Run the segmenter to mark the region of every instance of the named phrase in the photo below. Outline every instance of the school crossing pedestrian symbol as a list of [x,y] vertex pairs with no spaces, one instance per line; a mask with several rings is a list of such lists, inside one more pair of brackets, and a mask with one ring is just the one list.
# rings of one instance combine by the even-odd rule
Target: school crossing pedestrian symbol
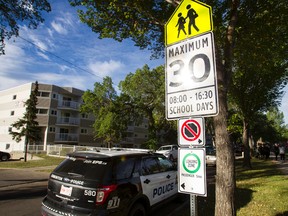
[[192,0],[183,0],[176,9],[168,21],[165,26],[165,46],[170,45],[189,38],[194,37],[213,30],[212,15],[212,10],[210,6],[198,1]]

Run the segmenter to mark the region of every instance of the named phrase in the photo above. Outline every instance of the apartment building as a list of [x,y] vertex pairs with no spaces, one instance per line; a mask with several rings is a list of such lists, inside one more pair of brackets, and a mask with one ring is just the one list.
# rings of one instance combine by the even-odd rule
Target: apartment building
[[[69,145],[94,146],[105,147],[105,144],[100,140],[94,140],[93,128],[92,126],[96,119],[90,114],[83,114],[78,111],[82,102],[83,104],[82,97],[84,91],[71,87],[63,87],[52,85],[39,83],[38,86],[39,89],[37,109],[37,120],[41,129],[41,133],[42,141],[38,142],[37,145],[43,145],[45,150],[48,145],[64,144]],[[24,151],[24,136],[22,141],[18,143],[12,139],[12,137],[9,133],[9,131],[14,130],[10,125],[22,117],[26,110],[25,103],[29,97],[34,88],[35,83],[28,83],[16,87],[1,91],[0,92],[0,150],[9,152],[16,151]],[[148,129],[147,122],[143,122],[143,125],[131,126],[128,127],[128,137],[117,145],[121,146],[137,148],[141,146],[141,144],[147,140]]]

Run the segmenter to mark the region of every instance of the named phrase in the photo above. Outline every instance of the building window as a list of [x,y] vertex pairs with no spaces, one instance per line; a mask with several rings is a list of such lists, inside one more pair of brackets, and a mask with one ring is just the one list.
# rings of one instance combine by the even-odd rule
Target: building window
[[51,110],[51,115],[57,115],[57,110]]
[[83,119],[88,119],[88,114],[84,113],[82,113],[81,116]]
[[12,127],[9,127],[8,130],[8,132],[12,132]]
[[17,96],[18,95],[13,95],[13,100],[16,100]]
[[87,129],[82,128],[81,130],[81,134],[87,134],[88,133]]
[[48,92],[42,92],[42,95],[40,96],[45,97],[50,97],[50,93]]
[[15,112],[16,111],[11,111],[10,114],[12,116],[14,116]]
[[48,113],[48,109],[37,109],[37,114],[47,114]]
[[58,99],[58,94],[54,93],[53,93],[53,97],[52,95],[53,99]]
[[37,96],[42,97],[50,97],[50,92],[45,92],[39,91],[37,95]]
[[55,134],[55,127],[49,127],[49,132],[54,132]]

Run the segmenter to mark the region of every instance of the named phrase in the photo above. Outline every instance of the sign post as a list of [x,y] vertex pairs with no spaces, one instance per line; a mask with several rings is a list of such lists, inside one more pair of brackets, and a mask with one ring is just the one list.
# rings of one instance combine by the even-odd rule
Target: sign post
[[203,147],[205,143],[204,131],[205,132],[203,116],[217,116],[219,111],[216,72],[215,54],[212,17],[212,10],[210,6],[196,0],[183,0],[176,9],[168,21],[165,26],[165,52],[166,56],[165,73],[165,79],[166,89],[165,100],[166,118],[169,120],[179,120],[178,125],[178,144],[180,148],[178,151],[178,176],[179,180],[178,189],[178,193],[190,193],[190,204],[191,216],[197,216],[197,195],[207,196],[206,175],[206,151]]

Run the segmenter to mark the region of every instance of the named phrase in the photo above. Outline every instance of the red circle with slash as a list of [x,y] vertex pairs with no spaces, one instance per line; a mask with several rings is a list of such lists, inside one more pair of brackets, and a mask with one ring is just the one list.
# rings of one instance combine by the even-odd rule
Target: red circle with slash
[[194,141],[198,139],[201,133],[201,129],[200,124],[195,120],[191,119],[186,121],[182,124],[181,130],[181,134],[184,139],[188,141]]

